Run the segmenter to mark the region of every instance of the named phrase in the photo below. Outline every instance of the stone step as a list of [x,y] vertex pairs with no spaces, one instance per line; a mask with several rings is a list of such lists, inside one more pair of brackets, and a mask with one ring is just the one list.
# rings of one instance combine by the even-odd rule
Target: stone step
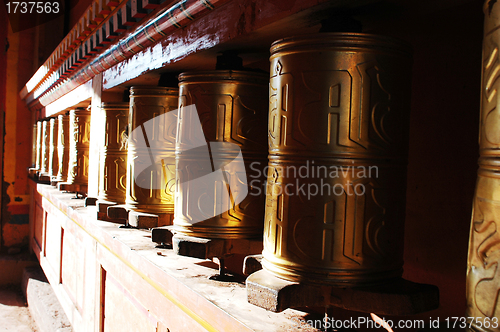
[[38,265],[31,267],[26,267],[23,272],[22,283],[21,287],[25,295],[31,315],[38,327],[39,332],[72,332],[73,330],[69,321],[51,286],[47,280],[42,270]]

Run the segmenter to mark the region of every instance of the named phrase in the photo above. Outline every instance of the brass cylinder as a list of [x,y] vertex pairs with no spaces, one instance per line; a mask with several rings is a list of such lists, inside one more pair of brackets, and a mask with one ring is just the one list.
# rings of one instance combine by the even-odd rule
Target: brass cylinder
[[129,103],[103,103],[102,107],[104,115],[104,119],[101,124],[101,130],[105,133],[99,148],[100,152],[99,192],[98,197],[101,200],[121,204],[125,203],[126,193],[127,157],[127,131],[129,107]]
[[69,113],[64,115],[58,115],[58,150],[57,148],[58,155],[58,164],[57,181],[62,182],[66,182],[68,174],[69,158],[69,139],[70,135],[69,128]]
[[58,149],[57,151],[58,145],[58,119],[52,118],[50,121],[50,140],[49,161],[48,174],[51,176],[57,176],[57,172],[59,167],[58,162]]
[[67,183],[71,184],[88,185],[89,151],[90,127],[90,112],[85,109],[78,109],[69,111],[69,157]]
[[32,169],[36,167],[37,147],[37,129],[38,127],[36,122],[34,125],[33,123],[32,134],[32,145],[31,164],[30,168],[32,168]]
[[37,121],[36,126],[37,127],[36,134],[36,156],[35,167],[36,171],[41,169],[42,149],[42,121]]
[[479,143],[479,167],[474,198],[470,234],[468,260],[466,288],[467,300],[467,311],[465,316],[474,318],[470,326],[470,331],[500,331],[500,305],[498,299],[500,284],[500,239],[499,234],[500,222],[500,114],[498,92],[500,86],[498,78],[500,71],[499,47],[500,43],[500,4],[487,0],[484,6],[485,17],[483,47],[483,57]]
[[[193,129],[193,125],[184,126],[186,106],[195,105],[199,119],[193,119],[189,121],[201,121],[206,146],[207,164],[213,163],[212,169],[207,170],[203,168],[197,149],[183,151],[176,149],[177,175],[176,209],[174,221],[176,232],[194,237],[232,239],[262,237],[265,196],[264,188],[265,178],[263,170],[267,163],[267,103],[268,79],[267,74],[241,71],[218,70],[209,72],[183,73],[179,75],[180,98],[179,103],[180,115],[179,128]],[[244,171],[224,166],[224,177],[220,179],[221,188],[213,184],[199,181],[205,173],[212,174],[222,169],[220,165],[228,165],[237,155],[240,150],[242,155],[244,164]],[[247,194],[242,200],[235,201],[235,197],[242,188],[233,187],[242,183],[246,186]],[[202,202],[207,201],[211,214],[203,210],[202,203],[193,204],[189,202]],[[192,135],[183,131],[177,140],[182,144],[184,139]],[[233,143],[230,145],[220,145],[221,149],[214,142]],[[215,177],[208,177],[205,181],[218,182]],[[224,198],[226,185],[231,196]],[[214,211],[214,207],[221,207],[219,210]],[[204,216],[195,220],[196,215]]]
[[[162,115],[178,108],[178,89],[148,86],[135,86],[130,89],[130,109],[128,126],[129,130],[127,161],[127,174],[126,205],[134,211],[157,214],[174,214],[175,158],[175,123],[173,128],[162,121],[167,118]],[[145,126],[151,129],[145,130]]]
[[41,163],[40,174],[47,174],[49,169],[50,139],[50,124],[49,120],[44,120],[42,123],[41,146]]
[[410,95],[411,51],[405,43],[385,37],[354,33],[324,33],[310,36],[285,38],[272,43],[269,100],[269,162],[264,232],[263,268],[279,277],[294,281],[346,286],[376,284],[402,275],[403,250]]

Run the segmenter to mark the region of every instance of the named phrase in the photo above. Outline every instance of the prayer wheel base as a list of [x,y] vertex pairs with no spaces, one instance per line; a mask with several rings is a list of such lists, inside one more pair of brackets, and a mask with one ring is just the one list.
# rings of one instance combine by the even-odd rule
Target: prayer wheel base
[[259,255],[249,255],[245,257],[243,265],[243,274],[246,276],[250,275],[257,271],[262,270],[262,262],[263,258],[262,254],[257,254]]
[[58,190],[62,191],[71,192],[79,194],[86,195],[88,191],[88,185],[86,184],[74,184],[62,182],[57,184]]
[[[261,253],[263,245],[261,239],[218,239],[200,238],[176,234],[175,233],[175,228],[167,228],[173,233],[172,242],[174,253],[180,255],[203,259],[210,259],[214,257],[220,258],[224,258],[233,254],[252,255]],[[159,238],[158,236],[154,236],[155,240]],[[158,241],[162,243],[166,241]]]
[[109,207],[118,205],[118,203],[102,200],[98,200],[96,201],[97,211],[97,219],[100,220],[112,222],[117,223],[124,224],[126,223],[126,219],[113,219],[108,217],[108,215],[107,211]]
[[99,220],[112,222],[116,223],[125,224],[126,220],[122,219],[112,219],[108,217],[107,213],[107,209],[108,207],[117,205],[117,203],[101,200],[96,199],[98,198],[92,197],[87,197],[85,200],[85,206],[96,206],[97,208],[97,219]]
[[55,178],[52,178],[50,184],[52,185],[50,186],[58,187],[58,183],[62,182],[62,181]]
[[92,197],[86,197],[85,200],[85,207],[92,206],[96,206],[97,200],[96,198]]
[[[173,214],[153,214],[131,210],[127,205],[108,205],[107,208],[107,218],[111,221],[120,220],[124,220],[128,221],[128,225],[132,227],[141,228],[151,228],[170,225],[173,223]],[[99,213],[104,211],[104,206],[102,209],[98,208]],[[107,202],[109,204],[113,204],[108,202]]]
[[260,270],[249,276],[246,281],[247,295],[248,302],[252,304],[273,312],[280,312],[288,308],[301,307],[325,307],[332,306],[350,310],[387,315],[406,315],[417,314],[439,308],[439,289],[433,285],[415,283],[401,278],[394,279],[383,285],[368,287],[340,288],[329,286],[294,282],[281,279],[264,270]]
[[115,220],[119,219],[124,220],[128,220],[128,214],[129,210],[127,209],[125,205],[112,205],[107,208],[107,217],[110,219]]
[[38,180],[40,183],[49,184],[51,183],[51,176],[47,174],[45,174],[43,173],[38,175]]
[[28,169],[29,174],[28,172],[30,178],[36,179],[38,174],[38,171],[40,171],[36,168],[28,168]]
[[151,237],[153,242],[157,243],[159,247],[165,247],[171,249],[172,247],[172,240],[173,234],[169,228],[171,227],[169,226],[165,226],[161,227],[153,228]]
[[173,214],[150,214],[142,212],[130,211],[128,215],[128,221],[129,225],[134,227],[141,228],[154,228],[154,227],[170,225],[173,223]]

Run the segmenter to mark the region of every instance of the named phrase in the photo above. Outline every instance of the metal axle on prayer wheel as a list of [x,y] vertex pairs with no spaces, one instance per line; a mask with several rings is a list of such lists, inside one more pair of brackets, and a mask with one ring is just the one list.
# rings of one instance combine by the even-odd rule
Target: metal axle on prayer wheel
[[69,161],[69,139],[70,135],[69,128],[69,113],[64,115],[59,115],[57,120],[58,122],[58,141],[57,139],[58,146],[57,150],[58,154],[58,167],[57,176],[54,182],[64,182],[67,180]]
[[99,185],[98,200],[97,204],[98,208],[98,218],[103,219],[107,219],[107,208],[112,205],[125,203],[126,195],[127,171],[127,148],[129,107],[129,103],[102,103],[104,120],[101,124],[101,128],[104,133],[102,141],[99,148],[100,158]]
[[90,138],[90,112],[86,109],[77,109],[69,111],[69,150],[68,173],[66,182],[58,184],[60,190],[75,192],[78,194],[83,194],[87,193],[88,183],[89,142]]
[[128,126],[129,133],[127,157],[127,177],[125,206],[112,206],[108,208],[108,217],[112,219],[128,218],[129,225],[141,228],[148,228],[165,225],[170,225],[173,217],[174,209],[175,159],[175,136],[177,119],[171,111],[176,110],[178,106],[178,88],[147,86],[135,86],[130,88],[130,106]]
[[500,225],[500,118],[498,91],[499,87],[498,74],[500,67],[499,47],[500,43],[500,4],[493,1],[486,1],[484,5],[485,20],[483,46],[483,58],[479,141],[480,155],[478,163],[479,167],[475,191],[470,232],[466,288],[467,302],[466,316],[474,319],[468,323],[469,331],[500,331],[500,305],[498,301],[498,295],[500,288],[500,239],[498,232]]
[[50,138],[49,157],[49,161],[48,174],[52,179],[57,176],[57,173],[59,168],[58,145],[58,137],[59,139],[58,130],[58,119],[52,118],[50,121]]

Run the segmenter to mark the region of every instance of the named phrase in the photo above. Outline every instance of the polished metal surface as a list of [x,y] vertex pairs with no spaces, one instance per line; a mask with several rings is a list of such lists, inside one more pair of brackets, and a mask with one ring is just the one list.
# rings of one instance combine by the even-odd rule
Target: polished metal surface
[[36,149],[35,169],[40,170],[41,166],[42,146],[42,121],[37,121],[36,126],[36,145],[35,149]]
[[58,159],[59,161],[58,152],[58,137],[59,139],[58,130],[58,119],[52,118],[50,121],[50,140],[49,155],[49,159],[48,176],[57,176],[58,168],[59,170],[59,166]]
[[129,103],[103,103],[101,106],[104,112],[104,120],[101,124],[101,129],[104,133],[104,138],[99,147],[100,155],[99,190],[98,199],[121,204],[125,203],[126,194],[127,156],[127,130],[129,110]]
[[499,55],[500,41],[500,4],[492,1],[487,1],[484,8],[485,18],[483,48],[483,57],[479,145],[480,149],[479,168],[474,198],[470,235],[467,274],[467,311],[465,316],[475,318],[471,322],[471,331],[500,331],[500,303],[498,299],[500,288],[500,238],[498,230],[500,229],[500,110],[498,106],[499,100],[498,96],[500,68],[500,59]]
[[69,154],[70,147],[69,140],[70,142],[69,119],[69,114],[64,115],[58,115],[58,150],[57,148],[58,155],[58,164],[57,181],[61,182],[65,182],[67,180],[69,163]]
[[263,268],[277,276],[288,280],[341,286],[370,285],[380,283],[402,275],[406,184],[406,169],[408,144],[411,72],[411,50],[402,42],[381,36],[353,33],[325,33],[276,41],[271,48],[271,65],[269,99],[269,162],[264,232]]
[[[257,238],[262,237],[265,199],[265,178],[263,170],[267,163],[267,107],[268,74],[240,71],[219,70],[210,72],[184,73],[179,75],[180,98],[179,103],[180,114],[179,127],[182,128],[183,114],[186,106],[195,105],[207,144],[211,142],[224,142],[234,144],[233,148],[241,149],[247,179],[241,179],[241,174],[230,168],[223,166],[225,177],[223,185],[228,187],[232,200],[237,193],[233,187],[233,178],[239,183],[248,182],[248,194],[240,203],[224,199],[218,186],[212,193],[210,183],[203,183],[204,191],[191,186],[200,186],[198,181],[195,185],[188,184],[191,179],[200,179],[206,170],[201,167],[193,167],[198,164],[196,149],[194,154],[187,151],[180,153],[177,148],[177,183],[188,183],[177,187],[176,198],[176,208],[174,222],[176,232],[195,237],[228,239]],[[193,199],[201,203],[204,197],[213,196],[210,206],[219,206],[227,204],[226,211],[219,214],[215,213],[200,222],[193,222],[192,216],[203,213],[200,203],[195,206],[187,203],[194,201],[190,195],[199,195]],[[210,153],[213,171],[221,171],[215,164],[226,165],[235,157],[227,147],[215,157],[214,144],[212,143]],[[192,134],[183,133],[182,140]],[[250,182],[255,179],[254,187]],[[208,177],[207,181],[214,180]]]
[[45,120],[42,122],[41,145],[40,174],[47,174],[49,169],[49,164],[50,142],[50,124],[49,120]]
[[[126,204],[129,208],[135,211],[156,214],[174,214],[174,207],[175,163],[174,159],[175,147],[175,123],[173,128],[160,120],[167,118],[160,116],[178,108],[178,89],[149,86],[135,86],[130,89],[130,109],[128,127],[130,136],[128,142]],[[141,130],[145,123],[152,124],[154,133],[161,133],[154,137],[155,147],[145,148],[131,133],[137,129],[137,133],[142,139]],[[162,160],[162,165],[151,161],[150,156]],[[138,173],[137,169],[144,169]],[[144,132],[144,135],[152,134]]]
[[67,183],[69,184],[88,185],[89,142],[90,138],[90,112],[86,109],[78,109],[69,111],[69,157]]
[[37,123],[35,123],[34,125],[33,123],[32,134],[32,142],[31,161],[31,168],[35,168],[36,166],[37,148]]

